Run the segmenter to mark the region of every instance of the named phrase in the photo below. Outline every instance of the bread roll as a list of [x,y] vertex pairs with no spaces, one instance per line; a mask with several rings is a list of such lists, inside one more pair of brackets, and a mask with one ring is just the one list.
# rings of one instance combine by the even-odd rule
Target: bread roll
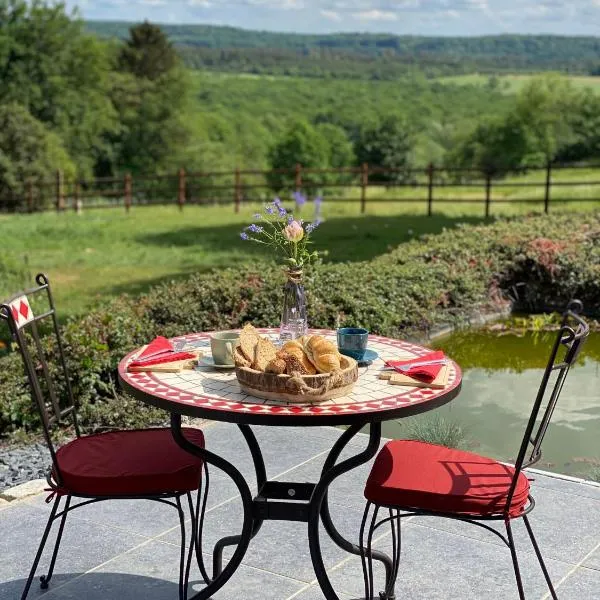
[[313,375],[317,373],[316,369],[309,359],[300,340],[292,340],[283,345],[282,351],[287,353],[297,358],[303,366],[304,374]]
[[286,362],[281,358],[276,357],[268,363],[266,367],[265,372],[269,373],[280,374],[285,374],[287,367]]
[[305,342],[304,349],[308,357],[319,373],[327,373],[341,369],[340,356],[336,346],[333,343],[318,335],[312,335]]

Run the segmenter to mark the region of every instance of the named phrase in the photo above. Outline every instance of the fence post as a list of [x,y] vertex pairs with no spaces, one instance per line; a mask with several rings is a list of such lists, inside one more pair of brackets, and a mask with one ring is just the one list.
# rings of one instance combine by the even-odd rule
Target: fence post
[[28,212],[31,213],[33,212],[34,204],[33,183],[30,177],[27,181],[27,200]]
[[296,163],[295,168],[295,191],[300,191],[302,187],[302,166],[300,163]]
[[132,177],[130,173],[126,173],[124,179],[124,198],[125,208],[128,213],[131,207],[132,197]]
[[367,189],[369,181],[369,167],[367,162],[362,163],[361,178],[361,213],[365,213],[366,209],[367,193]]
[[186,177],[185,168],[180,168],[178,175],[178,204],[180,211],[182,211],[185,203],[186,197]]
[[428,205],[427,213],[430,218],[434,212],[432,212],[433,204],[434,177],[434,163],[430,162],[427,169],[428,177],[428,197],[427,201]]
[[239,167],[236,167],[235,172],[235,180],[234,199],[235,203],[234,207],[235,213],[239,213],[240,209],[241,197],[241,175]]
[[551,177],[552,173],[551,166],[551,161],[548,161],[546,167],[545,195],[544,198],[544,210],[545,214],[549,213],[550,198],[551,184]]
[[485,216],[487,219],[490,215],[491,193],[492,181],[491,172],[486,170],[485,194]]
[[63,173],[59,168],[56,172],[56,210],[59,212],[64,209],[64,202]]

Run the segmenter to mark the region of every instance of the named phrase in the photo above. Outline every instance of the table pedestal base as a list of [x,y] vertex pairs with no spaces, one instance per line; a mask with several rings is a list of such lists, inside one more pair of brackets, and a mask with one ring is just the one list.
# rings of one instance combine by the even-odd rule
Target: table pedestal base
[[[171,426],[174,438],[181,447],[223,471],[235,482],[241,497],[244,515],[241,535],[227,536],[216,543],[213,552],[213,576],[205,588],[193,596],[193,600],[207,600],[227,582],[240,565],[251,540],[257,533],[265,520],[306,522],[311,559],[317,580],[327,600],[339,600],[327,574],[321,553],[318,524],[322,523],[329,537],[346,552],[360,556],[362,551],[360,547],[345,539],[336,528],[331,517],[327,495],[328,488],[337,477],[369,461],[378,452],[381,436],[381,423],[371,423],[367,448],[353,456],[338,463],[341,452],[364,425],[360,424],[354,425],[344,431],[331,450],[324,464],[319,481],[314,483],[267,481],[263,456],[257,440],[249,425],[239,425],[249,447],[253,460],[256,474],[258,493],[253,499],[248,485],[241,473],[229,462],[205,449],[198,447],[186,440],[181,431],[181,415],[171,414]],[[385,565],[386,583],[390,582],[393,570],[393,562],[386,554],[372,550],[371,556]],[[223,568],[223,549],[233,544],[236,548],[229,563]],[[381,596],[382,600],[394,600],[394,592]],[[196,535],[196,548],[199,557],[200,541]],[[201,534],[201,527],[196,523],[193,528]]]

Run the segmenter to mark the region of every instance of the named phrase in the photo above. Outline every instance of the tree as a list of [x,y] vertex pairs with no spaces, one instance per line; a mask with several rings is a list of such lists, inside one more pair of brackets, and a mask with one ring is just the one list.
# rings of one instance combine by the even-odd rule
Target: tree
[[[67,177],[72,177],[75,173],[75,167],[56,133],[51,132],[39,121],[29,114],[25,108],[14,103],[0,105],[0,207],[5,210],[17,210],[26,208],[30,191],[28,182],[47,182],[53,179],[56,169],[62,169]],[[43,199],[38,193],[33,196],[34,208],[41,208]],[[37,188],[32,186],[33,191]]]
[[[493,177],[498,177],[527,166],[540,164],[544,156],[536,153],[535,141],[531,133],[522,121],[513,113],[504,118],[487,120],[477,125],[469,135],[457,144],[456,148],[448,154],[446,162],[449,166],[461,169],[473,169]],[[457,179],[464,178],[463,174],[459,173]]]
[[363,131],[356,146],[356,156],[359,164],[367,163],[371,166],[392,169],[399,169],[399,172],[385,173],[374,173],[369,177],[375,181],[384,181],[392,183],[405,181],[409,175],[409,170],[411,162],[411,155],[415,141],[413,128],[403,118],[396,116],[390,116],[385,119],[377,126]]
[[119,69],[124,72],[128,72],[139,78],[144,78],[154,81],[172,72],[178,65],[179,60],[175,50],[165,34],[160,27],[145,21],[144,23],[136,25],[130,28],[129,33],[130,37],[120,51],[118,59]]
[[[307,168],[325,168],[329,167],[330,149],[329,144],[319,130],[306,121],[296,121],[287,131],[278,143],[270,151],[270,162],[272,170],[293,169],[297,163]],[[294,173],[271,173],[268,177],[270,185],[275,191],[294,187]],[[303,174],[302,178],[303,184],[321,181],[323,176],[316,174]]]
[[109,45],[84,32],[83,23],[72,14],[67,14],[64,4],[48,4],[40,0],[0,0],[0,104],[15,102],[27,108],[31,115],[60,136],[82,175],[91,174],[97,156],[102,153],[106,132],[114,130],[116,117],[108,93],[108,82],[111,66]]
[[149,173],[175,169],[180,166],[180,158],[185,150],[189,135],[186,124],[189,98],[187,73],[182,69],[172,48],[159,28],[147,23],[130,28],[130,38],[119,52],[118,63],[121,71],[114,76],[111,96],[119,118],[120,128],[117,134],[109,136],[110,144],[114,149],[111,159],[106,166],[107,172],[128,171],[135,173]]
[[[317,130],[326,141],[328,146],[328,163],[331,168],[346,168],[351,167],[356,163],[356,158],[353,145],[344,129],[336,125],[328,123],[323,123],[316,127]],[[333,173],[328,179],[334,182],[347,183],[351,181],[353,177],[351,173]]]

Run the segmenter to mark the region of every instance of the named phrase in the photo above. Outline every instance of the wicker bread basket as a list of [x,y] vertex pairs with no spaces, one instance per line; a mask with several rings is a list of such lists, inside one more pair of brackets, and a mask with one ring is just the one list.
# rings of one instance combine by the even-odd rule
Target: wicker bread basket
[[267,373],[254,370],[248,367],[236,367],[236,375],[242,391],[253,396],[270,400],[279,400],[297,403],[312,403],[321,402],[349,394],[358,378],[358,367],[355,360],[346,356],[341,356],[341,369],[330,373],[311,375],[292,375]]

